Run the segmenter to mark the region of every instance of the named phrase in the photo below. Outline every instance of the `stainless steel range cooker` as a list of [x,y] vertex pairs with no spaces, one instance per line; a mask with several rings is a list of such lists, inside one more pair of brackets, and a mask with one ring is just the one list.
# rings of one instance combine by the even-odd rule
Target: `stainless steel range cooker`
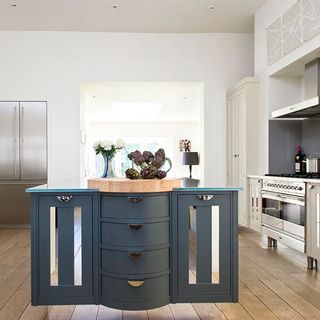
[[294,248],[302,252],[305,252],[305,183],[301,176],[288,175],[284,176],[274,176],[268,175],[263,178],[262,187],[262,233],[268,237],[268,246],[277,246],[278,241],[286,245]]

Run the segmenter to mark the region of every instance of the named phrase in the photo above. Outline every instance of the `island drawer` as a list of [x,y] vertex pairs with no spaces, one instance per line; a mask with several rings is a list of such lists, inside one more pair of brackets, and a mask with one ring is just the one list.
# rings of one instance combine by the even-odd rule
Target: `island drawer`
[[101,295],[103,299],[126,302],[134,302],[138,303],[141,302],[145,303],[149,301],[153,301],[163,299],[169,296],[169,275],[159,277],[140,279],[115,278],[104,276],[102,276],[101,285]]
[[140,218],[144,219],[148,218],[152,218],[169,217],[169,210],[170,202],[168,193],[159,194],[155,195],[141,194],[109,195],[103,195],[101,199],[101,216],[105,218],[125,219],[130,218]]
[[169,248],[164,248],[156,250],[150,250],[118,251],[106,249],[101,249],[101,270],[104,272],[124,274],[140,275],[144,274],[153,273],[163,272],[169,270]]
[[169,220],[164,222],[156,222],[148,223],[144,222],[140,223],[121,223],[101,222],[101,244],[109,246],[125,246],[130,247],[134,246],[138,247],[143,246],[155,246],[169,243]]

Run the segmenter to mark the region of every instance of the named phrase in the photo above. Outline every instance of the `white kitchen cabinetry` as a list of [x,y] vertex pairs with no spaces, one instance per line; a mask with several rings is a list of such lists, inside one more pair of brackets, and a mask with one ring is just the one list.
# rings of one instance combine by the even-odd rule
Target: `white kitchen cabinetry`
[[262,206],[261,187],[261,179],[259,178],[252,178],[252,177],[247,179],[247,189],[248,201],[247,201],[249,209],[249,224],[250,228],[256,231],[261,232],[262,225],[261,222]]
[[311,269],[314,267],[314,259],[316,268],[317,266],[317,261],[320,260],[320,183],[315,184],[313,183],[307,183],[306,190],[306,197],[307,201],[306,208],[306,253],[308,257],[308,268]]
[[250,214],[247,202],[247,186],[246,179],[247,175],[253,175],[258,173],[258,142],[259,102],[259,86],[256,79],[250,77],[242,80],[232,89],[227,92],[227,180],[229,185],[239,186],[243,188],[243,191],[239,193],[239,224],[249,227],[250,223]]

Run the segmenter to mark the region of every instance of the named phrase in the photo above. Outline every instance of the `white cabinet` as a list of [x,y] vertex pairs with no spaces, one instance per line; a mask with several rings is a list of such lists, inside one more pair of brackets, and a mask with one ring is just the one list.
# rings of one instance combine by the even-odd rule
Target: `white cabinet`
[[308,183],[306,186],[306,197],[307,201],[306,210],[306,253],[308,257],[308,268],[313,268],[313,259],[320,260],[320,183],[316,184],[312,183]]
[[252,177],[247,179],[247,188],[248,192],[247,193],[248,197],[247,201],[249,210],[249,224],[250,228],[256,231],[261,232],[262,224],[261,225],[262,204],[261,189],[262,187],[260,178],[252,178]]
[[227,92],[227,181],[229,185],[239,186],[243,187],[243,191],[239,193],[239,224],[243,225],[248,227],[250,222],[247,200],[247,188],[246,179],[247,175],[253,175],[258,173],[258,143],[259,101],[259,86],[256,78],[245,78],[232,89]]

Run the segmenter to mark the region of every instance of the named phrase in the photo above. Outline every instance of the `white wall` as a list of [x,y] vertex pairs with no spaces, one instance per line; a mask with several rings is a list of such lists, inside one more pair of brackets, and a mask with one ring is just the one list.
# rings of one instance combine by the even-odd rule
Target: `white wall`
[[80,151],[79,137],[80,121],[80,82],[85,81],[193,81],[204,82],[205,105],[204,116],[204,134],[205,148],[203,156],[206,164],[205,173],[207,182],[214,184],[223,184],[226,178],[225,107],[225,91],[243,77],[253,75],[253,36],[249,34],[151,34],[56,32],[19,32],[1,31],[0,36],[0,100],[47,100],[49,116],[49,181],[80,177],[79,173],[83,174],[84,168],[79,159],[84,155]]
[[[303,79],[300,77],[269,77],[270,66],[267,65],[267,53],[266,34],[265,29],[270,25],[293,5],[298,0],[268,0],[262,8],[255,14],[255,74],[258,78],[260,83],[260,125],[259,138],[260,142],[259,159],[259,172],[256,174],[264,174],[268,172],[268,121],[272,111],[298,102],[302,100],[304,95],[303,84]],[[280,61],[285,64],[291,58],[285,55]],[[306,42],[302,47],[309,46]],[[304,49],[300,47],[298,50]]]

